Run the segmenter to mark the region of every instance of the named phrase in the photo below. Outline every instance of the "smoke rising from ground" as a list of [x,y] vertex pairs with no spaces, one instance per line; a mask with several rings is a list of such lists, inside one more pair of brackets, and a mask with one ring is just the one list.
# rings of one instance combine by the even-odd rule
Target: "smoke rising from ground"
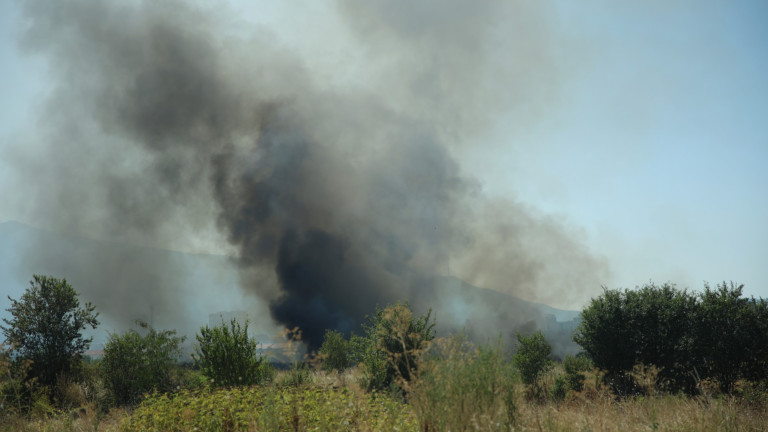
[[[368,86],[339,89],[316,80],[311,67],[263,32],[252,31],[222,11],[176,0],[119,5],[94,0],[26,2],[28,27],[21,38],[24,48],[47,58],[55,88],[42,116],[35,140],[15,155],[21,187],[36,213],[50,215],[47,223],[66,230],[173,247],[212,225],[233,249],[240,270],[242,290],[269,303],[273,320],[287,327],[300,326],[310,347],[318,346],[325,328],[353,331],[376,306],[410,298],[437,309],[439,323],[461,325],[487,315],[482,306],[456,302],[441,295],[439,275],[449,273],[493,289],[540,300],[569,297],[603,283],[607,270],[560,225],[514,202],[489,202],[456,157],[466,139],[481,133],[495,110],[531,107],[520,119],[521,125],[540,110],[541,100],[550,98],[545,12],[527,3],[500,6],[495,2],[339,2],[338,11],[367,54]],[[152,262],[143,259],[139,270],[160,280],[135,286],[131,297],[121,296],[119,304],[108,302],[102,312],[114,316],[151,298],[159,313],[177,310],[182,282],[173,280],[178,269],[152,267]],[[116,258],[113,263],[88,267],[95,280],[106,280],[123,262]],[[89,298],[110,297],[111,287],[103,285],[84,293]],[[501,323],[521,324],[530,318],[504,314]],[[494,55],[514,56],[508,64],[495,64]],[[214,288],[200,296],[216,296]]]

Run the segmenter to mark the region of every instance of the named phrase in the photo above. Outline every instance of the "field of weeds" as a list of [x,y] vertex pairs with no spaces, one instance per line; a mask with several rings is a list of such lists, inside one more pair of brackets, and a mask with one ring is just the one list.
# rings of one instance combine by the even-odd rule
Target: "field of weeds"
[[[392,431],[471,431],[476,430],[507,431],[761,431],[768,430],[768,406],[761,397],[754,400],[741,396],[695,396],[652,394],[647,396],[618,399],[592,374],[588,375],[582,392],[571,392],[562,400],[531,400],[525,396],[526,390],[521,383],[515,383],[513,399],[495,408],[503,407],[504,413],[481,408],[467,410],[464,406],[478,403],[467,393],[471,388],[431,387],[432,394],[417,403],[394,393],[368,393],[359,384],[358,372],[354,369],[343,374],[313,370],[298,384],[292,384],[291,371],[281,371],[270,385],[217,389],[207,388],[150,395],[134,410],[115,409],[103,414],[87,406],[70,412],[57,412],[30,418],[8,418],[2,427],[3,431]],[[553,369],[542,381],[553,384],[558,371]],[[450,418],[446,423],[434,418],[434,412]]]

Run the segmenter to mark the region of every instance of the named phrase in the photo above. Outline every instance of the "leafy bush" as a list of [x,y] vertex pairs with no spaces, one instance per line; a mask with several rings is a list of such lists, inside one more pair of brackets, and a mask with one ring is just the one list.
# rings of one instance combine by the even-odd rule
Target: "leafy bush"
[[563,368],[565,372],[565,379],[568,389],[578,392],[583,390],[585,376],[584,372],[589,371],[592,367],[592,363],[586,356],[582,355],[573,356],[567,354],[563,362]]
[[539,378],[541,374],[551,368],[552,364],[550,357],[552,349],[550,345],[546,340],[541,332],[537,332],[527,336],[517,333],[518,346],[517,350],[512,359],[513,363],[520,373],[521,379],[523,383],[529,386],[535,387],[539,387]]
[[31,360],[23,359],[12,360],[11,351],[0,345],[0,405],[2,405],[0,412],[0,419],[13,414],[18,415],[26,411],[29,406],[34,388],[34,379],[30,380],[26,380],[31,366]]
[[[390,377],[388,374],[388,369],[385,354],[376,348],[375,333],[362,336],[353,334],[350,339],[351,360],[354,364],[358,364],[361,370],[360,381],[361,385],[369,390],[379,390],[387,388],[394,381],[394,374]],[[364,331],[368,331],[371,327],[364,327]]]
[[564,400],[570,390],[568,381],[566,376],[559,375],[554,378],[553,384],[549,391],[550,397],[553,401],[558,402]]
[[176,336],[176,331],[168,330],[158,332],[146,323],[138,322],[145,335],[131,329],[122,335],[111,334],[104,348],[104,356],[101,362],[102,372],[105,386],[111,394],[115,403],[120,404],[133,404],[138,402],[143,394],[153,391],[168,391],[174,386],[173,373],[180,355],[180,345],[185,338]]
[[248,336],[248,322],[242,327],[236,320],[232,320],[228,326],[223,323],[212,328],[206,326],[201,328],[199,333],[196,337],[198,344],[195,348],[194,360],[198,363],[203,374],[213,381],[214,385],[230,387],[230,386],[259,384],[268,379],[272,376],[271,366],[267,360],[258,353],[258,343]]
[[428,342],[434,339],[434,322],[430,322],[431,311],[417,319],[406,303],[393,305],[382,309],[378,309],[373,317],[368,317],[368,323],[363,326],[364,336],[353,336],[350,343],[353,361],[359,362],[362,366],[364,375],[363,380],[366,387],[370,390],[384,390],[396,385],[396,381],[408,382],[418,367],[417,360],[422,351],[427,347]]
[[178,379],[179,386],[188,389],[200,389],[209,385],[210,379],[204,375],[201,371],[196,369],[192,364],[182,364],[177,370],[178,374],[177,381]]
[[694,368],[692,351],[695,345],[691,332],[695,325],[694,320],[697,308],[696,298],[685,290],[681,291],[670,284],[657,285],[650,283],[635,291],[606,290],[603,296],[593,301],[582,313],[583,320],[574,338],[585,350],[593,360],[596,366],[607,371],[606,378],[616,393],[627,394],[647,391],[638,386],[631,373],[636,365],[653,366],[657,372],[654,386],[658,389],[693,391],[695,383],[689,372]]
[[747,329],[750,335],[748,339],[749,344],[745,346],[746,352],[742,364],[742,377],[764,388],[768,388],[768,301],[761,299],[750,298],[746,305],[743,314]]
[[327,330],[325,334],[323,342],[319,350],[323,363],[323,368],[327,370],[334,370],[340,372],[344,370],[350,366],[350,344],[339,331],[331,330]]
[[697,380],[714,379],[722,392],[731,392],[736,381],[740,379],[759,381],[768,376],[768,303],[764,300],[742,298],[742,285],[723,283],[713,290],[705,283],[705,291],[697,296],[678,290],[671,283],[659,286],[649,284],[637,290],[607,290],[582,311],[582,321],[574,337],[593,361],[596,367],[606,371],[605,378],[617,394],[629,394],[646,391],[637,385],[631,373],[635,366],[653,367],[657,372],[653,387],[671,392],[682,391],[691,393],[697,390]]
[[605,289],[601,296],[591,302],[581,313],[582,320],[573,338],[586,352],[597,367],[607,372],[606,375],[611,377],[624,375],[631,371],[637,361],[637,349],[634,336],[634,321],[630,317],[630,310],[626,307],[625,296],[622,291]]
[[39,385],[53,388],[59,376],[70,374],[84,351],[90,344],[92,339],[82,337],[82,331],[87,327],[95,328],[99,324],[94,306],[89,303],[81,306],[78,298],[78,294],[66,280],[46,276],[34,275],[29,287],[18,301],[8,297],[12,306],[7,310],[13,318],[2,320],[8,326],[0,326],[6,339],[6,343],[13,349],[13,356],[31,361],[26,379],[35,378]]
[[705,291],[701,294],[695,335],[698,354],[698,370],[702,377],[714,378],[718,383],[721,391],[728,392],[732,391],[736,381],[742,377],[756,381],[765,380],[768,375],[768,323],[768,305],[764,299],[748,299],[742,297],[743,285],[728,284],[724,282],[713,289],[705,283]]
[[469,343],[463,333],[447,339],[440,339],[433,343],[419,361],[418,377],[408,384],[408,401],[413,408],[424,430],[510,430],[515,423],[517,413],[514,388],[515,382],[515,374],[511,364],[506,360],[500,343],[476,348]]

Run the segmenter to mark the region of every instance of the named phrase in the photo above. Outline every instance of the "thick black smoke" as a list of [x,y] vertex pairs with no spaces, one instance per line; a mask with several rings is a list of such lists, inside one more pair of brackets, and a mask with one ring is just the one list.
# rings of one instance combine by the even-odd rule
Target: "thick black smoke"
[[[510,73],[488,67],[490,56],[484,40],[497,38],[506,24],[534,32],[526,21],[540,19],[539,12],[515,6],[510,14],[492,2],[452,2],[457,8],[432,2],[412,7],[410,2],[340,2],[338,10],[350,25],[350,32],[379,59],[370,63],[371,86],[339,89],[319,81],[299,58],[261,33],[252,32],[222,12],[177,1],[151,1],[135,4],[88,0],[25,2],[28,20],[22,46],[47,58],[55,88],[40,125],[39,141],[17,159],[38,214],[51,211],[50,203],[66,203],[67,211],[52,213],[48,224],[75,231],[172,247],[214,225],[236,252],[243,290],[269,302],[272,318],[285,327],[300,326],[310,347],[318,346],[325,328],[353,331],[376,306],[407,299],[436,307],[441,323],[463,325],[475,317],[486,317],[485,306],[444,298],[439,275],[450,272],[501,291],[533,297],[547,289],[559,296],[600,285],[604,268],[557,224],[538,217],[515,203],[491,204],[482,198],[476,182],[462,172],[453,155],[461,151],[462,141],[484,127],[484,109],[495,109],[536,89],[549,93],[533,77],[549,76],[529,58],[546,57],[546,48],[534,56],[515,38],[510,55],[520,55]],[[163,286],[136,286],[134,295],[117,306],[104,302],[104,313],[140,307],[143,290],[164,292],[153,297],[160,314],[177,308],[179,292],[166,275]],[[532,317],[495,310],[503,325],[527,322]],[[104,286],[85,293],[92,298],[113,297]],[[175,269],[153,268],[150,261],[140,271],[167,275]],[[44,168],[35,180],[24,177],[30,166]],[[216,296],[214,287],[199,296]],[[513,94],[495,98],[506,89]]]

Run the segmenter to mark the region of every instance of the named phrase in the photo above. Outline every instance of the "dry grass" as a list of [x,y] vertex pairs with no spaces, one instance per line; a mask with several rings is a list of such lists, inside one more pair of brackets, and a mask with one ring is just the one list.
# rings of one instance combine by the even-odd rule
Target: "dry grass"
[[[710,395],[702,396],[668,395],[651,393],[647,396],[622,399],[617,399],[608,388],[599,383],[599,377],[594,374],[588,374],[583,392],[569,394],[565,401],[559,403],[547,402],[542,404],[520,400],[518,407],[518,421],[515,430],[526,431],[617,431],[625,432],[644,431],[768,431],[768,407],[764,404],[750,404],[743,400],[732,396],[714,397]],[[558,372],[554,370],[547,378],[551,382],[552,376]],[[645,379],[639,375],[640,382]]]
[[360,373],[356,366],[340,373],[333,371],[327,371],[320,369],[312,371],[312,383],[317,386],[323,388],[330,388],[337,389],[342,388],[359,387],[359,379]]
[[130,417],[130,412],[123,409],[112,409],[108,414],[101,414],[91,405],[68,412],[51,415],[34,415],[30,417],[11,416],[0,420],[0,432],[113,432],[118,432],[121,425]]
[[754,409],[731,398],[708,401],[682,396],[655,396],[619,401],[609,398],[590,400],[577,397],[559,404],[522,404],[519,408],[519,421],[516,430],[529,431],[646,431],[650,430],[667,431],[765,431],[768,427],[768,419],[764,410]]

